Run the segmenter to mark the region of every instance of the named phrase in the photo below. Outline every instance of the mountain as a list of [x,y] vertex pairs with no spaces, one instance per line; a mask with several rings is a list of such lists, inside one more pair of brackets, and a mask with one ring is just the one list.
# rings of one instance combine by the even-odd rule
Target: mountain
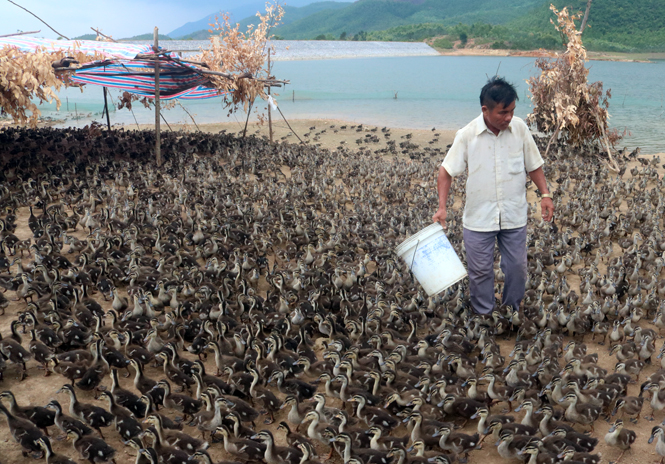
[[[232,22],[240,22],[243,20],[250,20],[255,17],[256,13],[265,11],[265,1],[227,0],[222,5],[219,12],[211,14],[197,21],[189,22],[167,34],[170,37],[177,39],[197,34],[201,36],[200,31],[208,31],[210,23],[214,22],[215,16],[221,12],[229,12]],[[315,2],[317,0],[290,0],[284,10],[301,7],[305,7]],[[340,0],[343,4],[345,0]]]
[[417,0],[407,1],[385,0],[360,0],[338,11],[324,10],[293,22],[276,28],[276,34],[286,39],[312,39],[321,34],[329,34],[337,37],[343,32],[352,35],[362,31],[376,31],[404,25],[426,23],[437,23],[448,24],[483,22],[493,24],[502,24],[521,16],[527,11],[542,4],[542,0]]

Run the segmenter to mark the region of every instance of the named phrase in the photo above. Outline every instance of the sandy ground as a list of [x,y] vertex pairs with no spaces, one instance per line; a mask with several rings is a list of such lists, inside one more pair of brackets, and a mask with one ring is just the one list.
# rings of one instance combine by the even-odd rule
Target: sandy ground
[[[298,143],[301,141],[312,144],[321,148],[333,150],[339,147],[347,147],[368,149],[372,151],[384,149],[388,146],[388,141],[394,140],[399,151],[399,143],[408,141],[422,148],[428,147],[435,149],[445,150],[453,141],[456,131],[452,130],[440,130],[434,127],[428,130],[419,130],[369,125],[332,119],[304,119],[290,120],[286,124],[282,118],[277,120],[273,119],[273,141],[278,142]],[[244,123],[229,122],[212,124],[198,124],[200,131],[213,133],[224,131],[242,136],[244,129]],[[246,135],[264,137],[269,138],[269,126],[267,120],[263,123],[250,122],[247,127]],[[197,129],[193,124],[170,124],[173,130],[193,131]],[[140,125],[141,129],[152,129],[153,125]],[[132,130],[131,126],[126,128]]]

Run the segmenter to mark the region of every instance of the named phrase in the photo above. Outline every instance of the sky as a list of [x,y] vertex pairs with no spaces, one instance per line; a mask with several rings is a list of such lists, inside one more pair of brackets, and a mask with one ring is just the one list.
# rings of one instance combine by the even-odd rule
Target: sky
[[[94,32],[89,27],[99,28],[103,33],[118,39],[145,33],[152,33],[156,25],[161,33],[166,34],[188,22],[199,20],[220,10],[227,11],[242,0],[63,0],[12,0],[16,3],[26,8],[41,18],[61,34],[70,38]],[[41,30],[37,37],[55,38],[59,36],[30,14],[6,0],[0,0],[0,35],[10,34],[19,31],[28,31]]]

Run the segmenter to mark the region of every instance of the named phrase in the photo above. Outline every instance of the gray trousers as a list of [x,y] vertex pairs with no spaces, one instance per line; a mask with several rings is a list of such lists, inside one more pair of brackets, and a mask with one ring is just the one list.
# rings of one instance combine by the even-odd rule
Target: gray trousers
[[484,232],[472,231],[464,228],[463,235],[467,261],[471,304],[474,311],[480,314],[490,314],[495,307],[494,279],[494,248],[497,241],[501,257],[501,269],[505,276],[502,304],[514,306],[517,310],[524,296],[527,273],[527,250],[526,245],[527,229],[525,225],[521,228]]

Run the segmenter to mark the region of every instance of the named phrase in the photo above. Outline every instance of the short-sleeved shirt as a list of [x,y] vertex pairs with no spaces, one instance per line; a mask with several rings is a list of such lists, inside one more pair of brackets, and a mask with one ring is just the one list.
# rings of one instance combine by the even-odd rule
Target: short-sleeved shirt
[[517,117],[513,117],[508,129],[501,131],[496,135],[487,128],[482,114],[456,133],[454,142],[441,165],[453,177],[462,174],[468,167],[468,177],[466,185],[466,202],[463,218],[464,227],[470,230],[483,232],[523,227],[527,224],[526,172],[531,172],[541,167],[544,163],[533,138],[525,122]]

